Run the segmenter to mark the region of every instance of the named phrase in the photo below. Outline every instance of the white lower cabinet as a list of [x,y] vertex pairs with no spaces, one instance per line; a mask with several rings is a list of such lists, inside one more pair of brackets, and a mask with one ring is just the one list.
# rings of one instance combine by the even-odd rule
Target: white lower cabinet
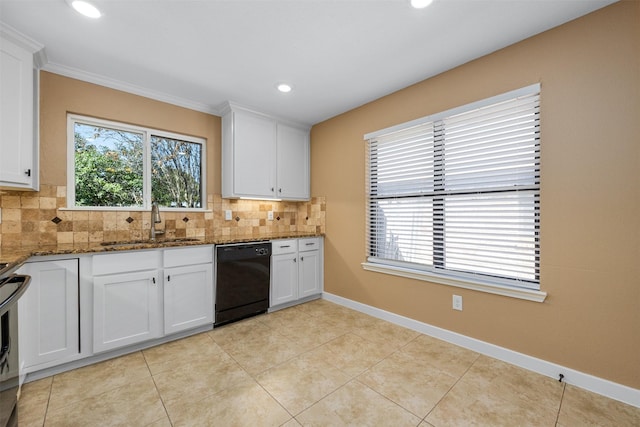
[[55,373],[81,366],[90,357],[103,358],[105,352],[113,351],[114,355],[126,353],[130,346],[142,347],[171,340],[173,335],[180,337],[212,328],[214,316],[213,244],[178,248],[166,248],[81,255],[73,259],[64,259],[60,256],[32,258],[16,272],[32,276],[31,284],[19,301],[19,339],[21,362],[24,372],[35,376]]
[[300,282],[299,287],[299,298],[304,298],[310,296],[320,294],[322,291],[321,278],[321,256],[319,250],[309,250],[303,251],[303,247],[299,246],[299,278]]
[[271,278],[270,301],[270,307],[276,306],[296,300],[298,297],[298,278],[297,251],[294,246],[298,243],[294,241],[284,241],[285,245],[292,248],[290,252],[280,253],[273,252],[271,260]]
[[112,253],[93,256],[93,352],[98,353],[158,338],[213,323],[214,304],[213,297],[213,246],[199,246],[195,247]]
[[270,307],[290,305],[298,301],[302,301],[322,293],[322,238],[309,238],[272,241],[271,278],[271,284]]
[[158,270],[146,271],[107,275],[94,278],[94,298],[93,315],[94,321],[93,336],[94,352],[101,352],[160,337],[162,335],[160,287],[159,282],[160,275]]
[[17,271],[21,274],[30,275],[32,279],[28,289],[19,301],[19,335],[20,355],[25,373],[57,365],[78,358],[80,349],[79,336],[79,298],[78,259],[28,262]]
[[213,298],[213,269],[212,265],[213,251],[211,247],[198,248],[192,248],[164,250],[164,333],[169,334],[191,329],[198,326],[213,324],[214,309]]
[[97,255],[93,256],[93,352],[98,353],[160,337],[162,333],[162,298],[160,262],[160,252],[151,250]]

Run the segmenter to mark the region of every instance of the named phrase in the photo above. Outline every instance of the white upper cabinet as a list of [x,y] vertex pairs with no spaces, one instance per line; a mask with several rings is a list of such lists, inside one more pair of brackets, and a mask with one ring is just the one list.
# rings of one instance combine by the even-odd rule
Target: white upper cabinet
[[223,197],[246,197],[269,198],[275,197],[276,176],[274,167],[276,158],[276,123],[272,119],[241,110],[237,111],[231,111],[223,117],[222,174]]
[[310,199],[309,170],[309,128],[282,122],[272,117],[229,104],[225,109],[222,119],[222,196],[226,198],[237,198],[241,197],[263,199],[306,200]]
[[38,190],[38,150],[37,123],[38,115],[37,110],[38,104],[36,100],[37,92],[37,75],[34,69],[34,53],[42,48],[0,23],[0,188]]
[[277,198],[296,200],[308,200],[310,197],[310,170],[309,166],[310,156],[309,131],[279,123],[277,127],[277,159],[276,163],[277,167]]

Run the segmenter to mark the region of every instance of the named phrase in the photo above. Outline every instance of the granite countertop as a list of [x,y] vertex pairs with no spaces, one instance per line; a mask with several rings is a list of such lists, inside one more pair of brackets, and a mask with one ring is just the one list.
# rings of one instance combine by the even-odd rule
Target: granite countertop
[[[260,235],[232,236],[219,236],[211,238],[177,239],[159,239],[155,241],[146,240],[122,242],[103,242],[33,246],[34,247],[6,248],[0,249],[0,276],[10,273],[31,257],[37,256],[95,253],[99,253],[171,247],[180,247],[202,245],[214,245],[274,240],[276,239],[317,237],[322,234],[298,232],[281,232]],[[7,263],[6,267],[2,267],[3,263]]]

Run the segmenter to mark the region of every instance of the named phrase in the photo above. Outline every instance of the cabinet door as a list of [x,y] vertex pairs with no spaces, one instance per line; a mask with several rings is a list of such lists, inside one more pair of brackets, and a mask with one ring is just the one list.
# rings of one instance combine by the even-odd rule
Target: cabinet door
[[34,151],[34,84],[33,57],[32,53],[5,39],[0,37],[0,186],[23,188],[33,188],[34,178],[37,172],[33,167]]
[[309,135],[308,131],[280,124],[277,125],[277,193],[276,197],[284,199],[307,200],[310,198],[309,171],[310,152],[309,147]]
[[233,147],[233,164],[234,196],[240,196],[275,197],[275,162],[276,140],[276,123],[271,119],[245,112],[234,112],[233,131],[234,136]]
[[212,264],[204,264],[191,266],[170,268],[164,270],[164,328],[165,334],[173,333],[204,325],[213,323],[213,283]]
[[79,304],[78,259],[70,260],[48,261],[27,263],[20,269],[20,273],[30,275],[32,280],[26,292],[19,300],[20,355],[26,369],[36,366],[40,369],[68,361],[79,353]]
[[95,353],[113,349],[155,338],[161,337],[160,287],[158,270],[147,271],[108,275],[94,277],[94,310],[93,315],[94,349]]
[[298,299],[298,272],[297,253],[291,254],[277,255],[271,257],[272,272],[270,306],[275,306]]
[[299,298],[303,298],[309,296],[321,293],[320,266],[320,251],[309,251],[307,252],[300,252],[299,269],[299,279],[300,283],[299,285],[300,293]]

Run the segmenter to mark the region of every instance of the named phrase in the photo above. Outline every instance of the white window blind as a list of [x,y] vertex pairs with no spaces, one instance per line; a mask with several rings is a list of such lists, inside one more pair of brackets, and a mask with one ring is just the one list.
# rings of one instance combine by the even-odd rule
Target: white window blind
[[405,267],[453,277],[539,290],[539,199],[540,161],[539,84],[522,89],[367,135],[368,202],[367,207],[367,250],[369,262]]

